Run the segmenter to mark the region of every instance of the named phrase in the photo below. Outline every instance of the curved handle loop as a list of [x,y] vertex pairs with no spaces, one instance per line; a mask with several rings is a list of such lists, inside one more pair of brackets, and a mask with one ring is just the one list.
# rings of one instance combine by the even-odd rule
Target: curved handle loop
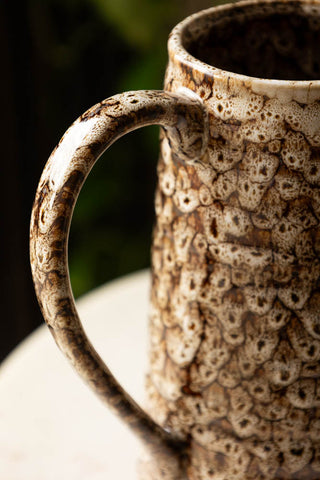
[[82,186],[96,160],[112,143],[126,133],[143,126],[160,123],[168,132],[171,148],[187,161],[201,157],[206,147],[207,117],[203,106],[198,97],[183,93],[178,95],[161,91],[138,91],[124,93],[109,98],[91,108],[74,122],[65,134],[50,157],[40,180],[32,212],[30,239],[30,253],[33,277],[38,300],[44,317],[59,347],[82,377],[103,401],[152,449],[176,449],[179,441],[152,420],[150,416],[140,408],[118,383],[97,353],[86,336],[77,313],[71,288],[68,267],[67,249],[69,230],[73,209]]

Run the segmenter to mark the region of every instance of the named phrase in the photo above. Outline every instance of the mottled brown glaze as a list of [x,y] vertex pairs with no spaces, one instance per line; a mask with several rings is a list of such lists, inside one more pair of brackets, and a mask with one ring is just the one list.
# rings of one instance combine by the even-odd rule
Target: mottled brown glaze
[[[43,315],[59,347],[82,377],[96,393],[116,414],[120,416],[151,450],[163,455],[181,450],[181,442],[158,425],[135,403],[116,381],[88,340],[82,328],[75,306],[70,284],[67,257],[67,243],[72,212],[79,192],[84,181],[95,162],[105,149],[117,139],[126,133],[142,126],[153,124],[160,124],[167,130],[172,147],[183,158],[196,158],[202,155],[206,147],[207,117],[200,101],[185,90],[178,95],[159,91],[130,92],[112,97],[91,108],[74,123],[66,133],[52,154],[44,170],[38,188],[32,214],[30,237],[31,241],[30,248],[31,262],[35,288]],[[177,455],[172,457],[173,468],[178,469],[183,456]]]
[[[320,81],[316,79],[319,60],[320,2],[248,2],[211,9],[189,18],[174,30],[169,41],[169,61],[164,89],[175,92],[183,85],[200,95],[209,114],[210,136],[207,154],[199,161],[184,161],[172,151],[167,135],[162,135],[156,208],[157,217],[153,247],[153,283],[150,328],[151,337],[150,352],[151,366],[147,384],[150,408],[158,422],[188,442],[190,450],[187,472],[189,480],[320,479],[320,172]],[[283,80],[266,80],[243,75],[249,68],[252,76],[263,41],[273,59],[272,69],[267,58],[262,57],[256,74],[280,71]],[[241,66],[234,74],[203,63],[203,59],[218,58],[222,51],[221,67],[235,66],[235,57]],[[310,81],[286,80],[305,73],[302,67],[309,68]],[[251,50],[248,38],[237,39],[237,31],[247,32],[246,25],[250,26]],[[277,33],[286,40],[282,43],[275,37],[274,18],[283,26]],[[298,39],[305,43],[308,36],[310,43],[303,52],[297,52]],[[308,52],[311,56],[305,66],[301,58]],[[229,41],[223,51],[219,38]],[[284,66],[279,59],[284,54],[288,62]],[[236,54],[245,44],[247,50],[240,55]],[[260,32],[262,24],[271,31]],[[235,52],[229,52],[233,41]]]
[[[155,455],[142,464],[141,479],[156,480],[320,480],[320,86],[319,71],[320,3],[313,1],[272,0],[244,2],[213,8],[190,17],[174,28],[169,40],[169,61],[165,82],[165,92],[133,92],[111,98],[92,108],[73,125],[50,158],[40,182],[33,213],[31,232],[31,256],[36,289],[44,316],[58,344],[80,374],[106,403],[125,420]],[[117,138],[130,130],[152,123],[163,124],[156,205],[157,219],[153,238],[150,328],[150,366],[147,383],[150,416],[141,410],[119,386],[86,338],[76,312],[69,283],[66,247],[72,210],[82,184],[98,156]]]

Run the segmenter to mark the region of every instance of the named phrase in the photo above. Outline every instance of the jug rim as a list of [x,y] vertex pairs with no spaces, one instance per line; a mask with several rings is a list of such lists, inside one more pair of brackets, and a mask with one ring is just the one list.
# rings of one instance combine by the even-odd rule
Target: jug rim
[[276,97],[283,102],[294,100],[301,103],[311,103],[320,99],[320,79],[308,80],[289,80],[258,77],[230,71],[222,68],[216,67],[197,58],[190,53],[183,44],[183,38],[184,34],[189,27],[201,21],[206,17],[217,15],[224,16],[237,9],[249,8],[253,6],[269,7],[273,5],[281,6],[284,10],[286,6],[302,6],[307,11],[315,7],[319,12],[319,20],[320,18],[320,1],[316,0],[242,0],[235,3],[229,3],[202,10],[187,17],[176,25],[169,36],[168,43],[169,60],[183,69],[190,69],[211,80],[211,82],[216,80],[224,83],[248,87],[254,92],[258,94],[264,94],[270,97]]

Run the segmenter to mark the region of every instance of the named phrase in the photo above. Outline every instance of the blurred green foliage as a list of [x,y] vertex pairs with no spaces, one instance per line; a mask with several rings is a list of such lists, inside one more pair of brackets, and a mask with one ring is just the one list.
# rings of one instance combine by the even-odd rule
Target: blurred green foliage
[[[168,35],[175,24],[190,13],[214,5],[212,1],[202,0],[108,0],[29,0],[29,13],[34,43],[40,60],[38,85],[39,93],[39,116],[48,122],[53,141],[57,142],[59,138],[74,119],[93,104],[120,91],[140,89],[161,89],[167,60],[166,44]],[[69,260],[72,285],[76,297],[98,285],[116,277],[149,265],[150,249],[154,208],[153,203],[156,180],[156,165],[158,153],[158,127],[149,127],[128,135],[116,143],[101,158],[89,176],[78,199],[73,218],[69,248]]]
[[117,29],[123,39],[140,50],[146,52],[151,49],[158,47],[159,43],[166,33],[166,27],[169,26],[172,20],[178,17],[179,13],[179,4],[171,0],[110,0],[92,0],[92,2],[98,9],[107,23],[112,23]]

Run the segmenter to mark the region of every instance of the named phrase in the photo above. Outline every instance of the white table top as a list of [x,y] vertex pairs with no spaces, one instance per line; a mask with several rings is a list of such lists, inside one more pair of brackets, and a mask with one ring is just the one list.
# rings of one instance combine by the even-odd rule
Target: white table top
[[[74,372],[55,344],[50,332],[44,324],[16,348],[0,367],[0,480],[81,480],[136,479],[136,462],[140,446],[124,425],[107,410]],[[143,403],[144,377],[147,361],[147,323],[149,272],[143,271],[108,284],[84,296],[77,303],[84,328],[95,347],[120,382],[139,403]]]

